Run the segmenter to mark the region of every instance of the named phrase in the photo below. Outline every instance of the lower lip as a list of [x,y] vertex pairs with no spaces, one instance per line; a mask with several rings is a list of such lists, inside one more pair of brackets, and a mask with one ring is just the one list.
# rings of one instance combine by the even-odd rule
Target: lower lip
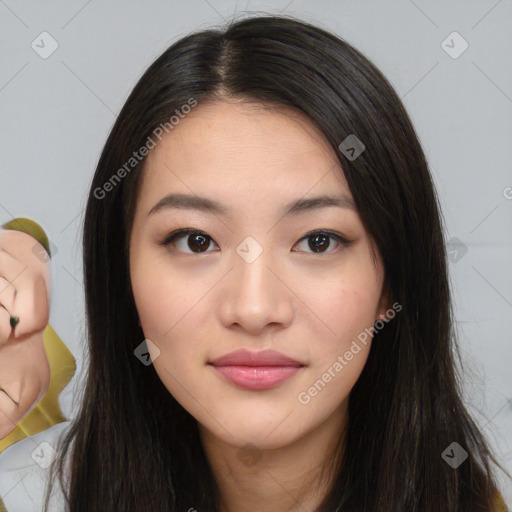
[[263,390],[272,388],[296,374],[302,368],[293,366],[213,366],[216,370],[228,380],[240,387],[252,390]]

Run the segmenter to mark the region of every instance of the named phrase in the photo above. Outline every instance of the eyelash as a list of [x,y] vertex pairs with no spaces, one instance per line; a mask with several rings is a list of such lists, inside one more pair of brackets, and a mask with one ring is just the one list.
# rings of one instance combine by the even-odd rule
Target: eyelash
[[[214,240],[205,232],[192,228],[181,228],[170,233],[158,244],[162,246],[167,246],[182,236],[195,234],[197,235],[201,235],[212,241]],[[296,242],[299,243],[316,235],[325,235],[333,239],[343,247],[347,247],[354,242],[347,239],[339,233],[329,230],[314,230],[307,233]],[[306,251],[307,253],[315,255],[330,254],[334,251],[320,252],[312,252]],[[185,253],[186,254],[201,254],[212,251],[195,252]]]

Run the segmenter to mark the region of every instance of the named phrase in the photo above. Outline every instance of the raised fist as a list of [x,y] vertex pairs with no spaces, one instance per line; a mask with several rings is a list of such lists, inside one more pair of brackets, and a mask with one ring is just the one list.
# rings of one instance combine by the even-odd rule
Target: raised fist
[[43,332],[49,321],[50,287],[50,258],[42,244],[29,234],[13,229],[0,229],[0,440],[8,435],[22,418],[26,416],[43,397],[48,388],[50,380],[50,370],[43,342]]

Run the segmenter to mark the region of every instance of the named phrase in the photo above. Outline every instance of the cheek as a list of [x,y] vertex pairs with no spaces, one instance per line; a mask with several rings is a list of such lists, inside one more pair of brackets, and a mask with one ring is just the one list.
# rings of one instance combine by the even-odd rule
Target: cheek
[[171,340],[174,334],[188,324],[195,313],[204,293],[204,286],[194,286],[192,280],[188,279],[183,275],[172,271],[167,267],[165,269],[158,266],[153,266],[142,272],[136,272],[132,281],[132,287],[137,310],[144,333],[149,339],[153,338],[160,343]]
[[[131,251],[130,258],[130,272],[133,295],[142,328],[146,337],[153,341],[162,338],[177,320],[178,309],[181,303],[178,297],[183,296],[183,284],[177,275],[168,268],[163,268],[163,262],[146,250],[136,249]],[[142,240],[134,243],[135,248],[147,242]]]
[[164,274],[154,265],[138,265],[135,259],[132,268],[132,288],[135,302],[140,322],[145,338],[151,341],[158,349],[158,356],[151,352],[152,364],[160,379],[169,392],[176,398],[179,393],[176,382],[182,382],[180,371],[187,373],[186,363],[191,359],[186,357],[187,348],[189,344],[181,342],[177,335],[185,322],[187,307],[187,295],[183,291],[183,284],[176,275]]
[[378,297],[345,286],[334,291],[321,310],[323,320],[329,327],[328,334],[315,338],[315,342],[309,351],[309,357],[311,364],[307,377],[296,398],[304,409],[303,414],[307,414],[313,420],[318,417],[323,417],[344,404],[365,366],[371,346],[370,328],[374,323],[374,314]]
[[206,293],[215,281],[209,282],[213,278],[197,279],[190,279],[190,275],[176,270],[163,258],[145,260],[134,258],[131,271],[133,294],[141,325],[145,338],[155,344],[159,351],[158,357],[153,357],[153,366],[167,389],[176,397],[180,395],[180,387],[177,382],[187,382],[187,390],[199,383],[196,376],[193,383],[189,382],[190,375],[197,375],[197,365],[202,363],[198,355],[203,353],[199,344],[204,337],[201,333],[213,306],[208,302],[210,298]]
[[361,259],[358,266],[353,265],[339,273],[335,279],[323,280],[323,287],[314,287],[309,295],[312,300],[308,304],[314,311],[318,311],[323,323],[329,328],[321,330],[327,334],[317,337],[314,348],[310,352],[310,359],[313,363],[311,370],[312,377],[298,397],[299,401],[313,416],[326,408],[330,410],[346,400],[364,368],[371,346],[371,329],[375,322],[382,289],[371,260],[365,261]]
[[315,283],[304,292],[307,299],[306,306],[315,313],[315,317],[323,335],[319,337],[321,348],[330,358],[335,353],[347,350],[353,340],[367,329],[374,325],[381,293],[381,289],[372,272],[364,272],[349,271],[338,274],[340,276],[324,281]]

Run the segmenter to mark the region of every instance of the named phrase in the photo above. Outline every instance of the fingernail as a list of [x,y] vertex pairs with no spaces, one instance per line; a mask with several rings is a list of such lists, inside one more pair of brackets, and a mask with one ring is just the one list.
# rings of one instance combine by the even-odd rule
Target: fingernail
[[20,320],[18,316],[12,316],[11,314],[10,318],[10,322],[11,328],[15,328],[19,321]]

